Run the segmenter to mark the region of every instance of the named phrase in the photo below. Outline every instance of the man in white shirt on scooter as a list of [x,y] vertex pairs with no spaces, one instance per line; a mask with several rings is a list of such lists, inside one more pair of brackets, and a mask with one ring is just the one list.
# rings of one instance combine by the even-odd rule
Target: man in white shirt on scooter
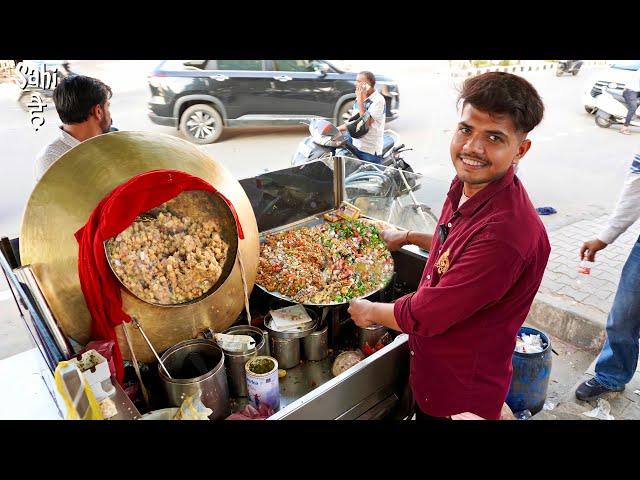
[[[354,138],[347,133],[349,142],[358,150],[358,153],[363,160],[379,164],[382,163],[383,138],[385,123],[385,118],[386,105],[384,97],[374,88],[376,80],[374,74],[368,71],[361,71],[356,78],[356,102],[354,106],[358,108],[361,117],[368,112],[370,117],[367,123],[368,127],[368,131],[362,136],[358,138]],[[347,125],[343,124],[338,127],[341,132],[347,132]]]

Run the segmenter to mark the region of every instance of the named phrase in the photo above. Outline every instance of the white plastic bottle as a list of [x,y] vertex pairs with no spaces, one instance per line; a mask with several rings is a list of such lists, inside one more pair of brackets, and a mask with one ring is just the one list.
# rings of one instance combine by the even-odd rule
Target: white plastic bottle
[[578,274],[576,281],[577,286],[581,288],[590,287],[591,283],[591,273],[595,262],[589,261],[584,256],[582,260],[577,268]]

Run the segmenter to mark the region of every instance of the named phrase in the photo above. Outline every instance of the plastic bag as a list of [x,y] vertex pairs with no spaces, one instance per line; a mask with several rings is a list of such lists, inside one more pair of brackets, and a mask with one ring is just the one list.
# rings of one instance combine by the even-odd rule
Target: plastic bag
[[206,407],[201,401],[200,397],[187,396],[180,407],[173,420],[209,420],[209,416],[214,412],[211,409]]
[[261,403],[258,409],[249,404],[245,406],[242,410],[233,414],[226,418],[226,420],[263,420],[274,414],[274,410],[269,407],[267,404]]
[[592,410],[588,412],[583,412],[583,416],[584,415],[588,417],[595,418],[603,420],[615,420],[614,416],[610,415],[611,405],[605,399],[599,398],[597,403],[597,407]]

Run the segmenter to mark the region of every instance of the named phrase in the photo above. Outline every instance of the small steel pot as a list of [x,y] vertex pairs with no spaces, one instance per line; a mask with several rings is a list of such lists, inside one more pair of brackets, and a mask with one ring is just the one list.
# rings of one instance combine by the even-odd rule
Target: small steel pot
[[368,343],[370,347],[374,348],[377,343],[384,335],[387,331],[387,328],[382,325],[373,325],[366,327],[358,327],[358,343],[361,350],[364,348],[365,343]]
[[281,369],[288,369],[297,366],[300,362],[300,341],[298,338],[288,339],[284,339],[271,336],[270,338],[271,346],[271,354],[278,362]]
[[318,361],[324,359],[328,354],[328,326],[326,323],[323,329],[312,332],[309,336],[302,338],[303,346],[303,354],[305,359],[313,361]]
[[270,325],[271,323],[271,312],[264,316],[264,327],[269,333],[269,337],[276,337],[282,339],[297,339],[305,337],[312,333],[316,328],[318,324],[318,314],[314,311],[308,308],[305,308],[312,321],[305,330],[302,330],[290,332],[281,332],[277,330],[273,330]]
[[259,355],[267,355],[267,347],[262,330],[253,326],[241,325],[232,327],[223,332],[224,334],[237,335],[249,335],[255,340],[256,344],[255,348],[247,352],[233,352],[224,350],[225,356],[227,361],[226,366],[229,388],[231,395],[235,397],[246,397],[248,394],[246,378],[245,365],[249,359]]
[[[166,393],[170,406],[180,407],[185,397],[189,395],[199,395],[202,402],[205,406],[213,410],[210,418],[214,420],[223,419],[230,415],[229,395],[225,365],[225,356],[221,348],[213,342],[203,339],[194,339],[181,342],[170,348],[162,355],[161,359],[172,378],[168,377],[162,368],[158,365],[159,375]],[[201,375],[193,377],[186,366],[189,361],[189,354],[197,354],[199,360],[210,369]]]

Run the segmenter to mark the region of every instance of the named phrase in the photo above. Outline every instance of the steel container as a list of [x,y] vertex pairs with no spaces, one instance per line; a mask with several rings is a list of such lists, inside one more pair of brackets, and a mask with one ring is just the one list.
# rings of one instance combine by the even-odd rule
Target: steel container
[[375,347],[377,343],[384,335],[387,331],[386,327],[382,325],[372,325],[363,328],[358,326],[358,343],[361,350],[364,348],[365,343],[368,343],[371,348]]
[[308,336],[303,338],[303,354],[305,359],[313,361],[318,361],[324,359],[328,354],[328,325],[325,324],[324,328],[313,332]]
[[224,331],[223,334],[238,335],[249,335],[256,341],[256,347],[246,352],[233,352],[222,349],[225,353],[227,378],[231,396],[238,397],[246,397],[248,393],[246,380],[245,365],[248,360],[256,356],[268,354],[265,340],[262,330],[254,326],[243,325],[232,327]]
[[[223,419],[230,415],[229,394],[225,364],[225,356],[221,348],[213,342],[205,339],[194,339],[181,342],[168,349],[161,357],[162,361],[172,378],[168,377],[162,368],[158,365],[159,374],[169,402],[170,406],[179,407],[187,396],[199,396],[204,405],[213,410],[210,419],[215,420]],[[194,377],[187,373],[187,363],[190,354],[197,354],[208,369],[204,374]]]
[[271,355],[275,358],[282,369],[288,369],[297,366],[300,362],[301,357],[300,340],[296,338],[292,339],[284,339],[271,336],[270,338],[271,346]]

